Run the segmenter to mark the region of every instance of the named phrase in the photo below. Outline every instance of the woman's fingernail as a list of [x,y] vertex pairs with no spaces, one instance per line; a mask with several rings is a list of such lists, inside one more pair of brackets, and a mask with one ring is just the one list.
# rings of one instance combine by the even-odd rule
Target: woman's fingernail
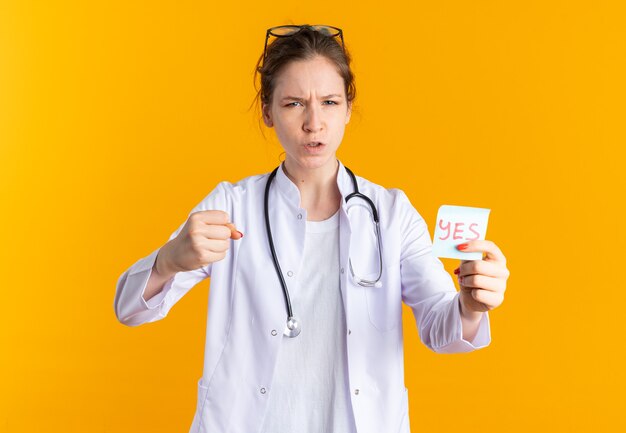
[[462,243],[464,244],[457,245],[457,249],[462,251],[468,248],[468,243]]
[[453,271],[455,272],[453,273],[458,275],[460,272],[460,268],[457,268]]
[[237,231],[241,236],[242,239],[244,237],[243,233],[237,230]]

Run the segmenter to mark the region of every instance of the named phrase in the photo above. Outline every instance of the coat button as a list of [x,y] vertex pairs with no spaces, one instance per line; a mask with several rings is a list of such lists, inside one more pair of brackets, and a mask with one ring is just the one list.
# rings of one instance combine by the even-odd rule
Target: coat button
[[288,271],[287,274],[290,278],[291,277],[293,276],[293,272],[292,271]]
[[349,336],[351,334],[351,330],[349,328],[348,333]]
[[301,220],[302,218],[302,214],[298,214],[297,217],[297,219]]
[[344,268],[342,267],[340,271],[342,275],[344,272]]
[[260,391],[261,394],[265,394],[266,393],[266,389],[265,388],[261,388]]
[[354,395],[358,395],[359,393],[359,389],[355,389],[354,393],[356,394]]
[[272,336],[276,336],[277,335],[277,331],[276,330],[272,330],[271,333]]

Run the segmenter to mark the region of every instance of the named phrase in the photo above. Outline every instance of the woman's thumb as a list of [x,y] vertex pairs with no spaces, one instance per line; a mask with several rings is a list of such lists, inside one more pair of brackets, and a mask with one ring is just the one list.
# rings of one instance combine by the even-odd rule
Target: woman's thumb
[[228,224],[224,224],[231,230],[231,239],[237,240],[243,238],[243,236],[244,236],[242,232],[238,231],[233,223],[226,223]]

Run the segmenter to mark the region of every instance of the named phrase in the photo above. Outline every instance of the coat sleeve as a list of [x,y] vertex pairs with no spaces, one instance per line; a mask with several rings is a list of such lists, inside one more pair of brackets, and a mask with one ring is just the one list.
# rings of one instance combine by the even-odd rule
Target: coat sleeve
[[[117,319],[122,323],[129,326],[136,326],[144,323],[157,321],[165,317],[174,304],[178,302],[188,291],[198,283],[210,276],[211,272],[211,264],[195,270],[176,273],[164,286],[162,291],[158,294],[146,301],[143,296],[148,281],[154,264],[161,247],[147,256],[137,261],[120,276],[117,282],[114,303],[114,308]],[[198,211],[211,210],[223,210],[229,213],[231,200],[228,193],[231,189],[229,182],[222,182],[197,205],[190,211],[187,218],[169,238],[168,242],[178,236],[191,214]]]
[[490,344],[491,339],[488,313],[484,313],[476,336],[472,342],[463,339],[459,297],[450,274],[446,271],[442,263],[432,252],[432,241],[425,221],[412,205],[404,192],[399,189],[397,198],[400,209],[401,229],[401,255],[400,260],[402,299],[413,311],[421,341],[430,349],[438,353],[453,353],[468,352],[485,347]]

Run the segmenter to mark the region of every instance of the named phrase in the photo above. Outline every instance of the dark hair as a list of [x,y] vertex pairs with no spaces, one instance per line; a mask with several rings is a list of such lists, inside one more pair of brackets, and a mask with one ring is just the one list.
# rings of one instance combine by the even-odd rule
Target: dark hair
[[[270,104],[275,86],[275,82],[281,70],[290,62],[311,59],[317,56],[323,56],[336,66],[338,72],[344,81],[347,102],[351,104],[356,97],[356,91],[354,75],[350,67],[351,57],[347,49],[342,47],[336,37],[329,36],[321,32],[305,27],[292,36],[277,38],[267,46],[265,60],[262,53],[255,67],[254,84],[257,93],[253,102],[258,108],[262,104]],[[257,89],[257,75],[260,75],[260,88]]]

